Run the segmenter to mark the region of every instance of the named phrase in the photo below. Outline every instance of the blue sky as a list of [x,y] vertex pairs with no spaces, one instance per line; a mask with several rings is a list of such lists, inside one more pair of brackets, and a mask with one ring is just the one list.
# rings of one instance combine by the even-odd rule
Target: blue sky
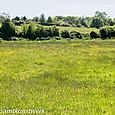
[[100,11],[104,11],[112,17],[115,18],[115,0],[0,0],[0,13],[2,12],[6,12],[10,14],[13,17],[17,15],[19,16],[23,16],[25,15],[29,18],[36,16],[41,16],[39,15],[43,13],[47,16],[54,16],[59,15],[68,16],[66,15],[73,16],[93,16],[95,12],[95,11],[99,10]]

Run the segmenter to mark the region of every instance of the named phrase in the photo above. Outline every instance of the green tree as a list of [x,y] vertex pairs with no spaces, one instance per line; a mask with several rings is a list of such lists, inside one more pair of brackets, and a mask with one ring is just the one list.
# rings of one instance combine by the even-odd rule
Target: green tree
[[88,27],[86,20],[83,16],[80,20],[80,24],[84,26],[84,27]]
[[34,34],[35,36],[35,32],[33,30],[32,25],[29,25],[27,30],[26,37],[27,38],[29,38],[29,40],[34,40],[35,38]]
[[91,22],[90,27],[100,28],[100,27],[104,26],[103,20],[98,17],[94,17]]
[[54,18],[53,16],[53,22],[56,23],[59,21],[56,15]]
[[96,11],[95,13],[95,17],[98,17],[102,19],[108,18],[106,17],[108,16],[106,12],[104,12]]
[[25,17],[24,15],[21,19],[21,20],[26,21],[27,19],[26,15]]
[[16,32],[15,34],[15,27],[11,21],[9,20],[11,19],[6,19],[2,24],[1,30],[2,36],[4,39],[7,39],[11,37],[15,36]]
[[14,20],[19,21],[20,19],[20,17],[16,16],[14,19]]
[[104,26],[109,24],[107,22],[108,16],[109,15],[105,12],[96,11],[95,14],[94,18],[95,17],[96,17],[102,20],[104,25]]
[[51,17],[49,16],[47,20],[47,23],[52,23],[53,21]]
[[107,22],[109,26],[113,26],[115,23],[113,19],[109,18],[108,17]]
[[33,18],[32,21],[37,22],[39,22],[39,18],[37,16]]
[[44,14],[41,14],[39,21],[42,23],[44,23],[46,21],[45,16]]

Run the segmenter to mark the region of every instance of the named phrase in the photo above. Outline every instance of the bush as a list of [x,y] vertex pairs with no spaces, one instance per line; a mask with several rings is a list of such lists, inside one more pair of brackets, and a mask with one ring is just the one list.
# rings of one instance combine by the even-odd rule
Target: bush
[[92,39],[95,38],[100,38],[99,34],[95,33],[97,32],[92,31],[90,34],[90,36]]
[[80,32],[72,31],[71,30],[70,35],[71,39],[78,38],[78,39],[82,39],[82,36]]
[[110,40],[111,37],[115,37],[115,30],[114,26],[108,26],[100,28],[100,31],[99,31],[101,35],[102,40],[103,39],[107,39],[107,36]]
[[61,31],[61,37],[64,38],[70,38],[70,34],[69,31],[65,30],[63,31]]
[[107,29],[105,28],[100,28],[99,33],[100,31],[101,37],[102,39],[106,39],[108,35]]
[[52,35],[53,37],[58,36],[59,36],[59,30],[55,25],[52,29]]

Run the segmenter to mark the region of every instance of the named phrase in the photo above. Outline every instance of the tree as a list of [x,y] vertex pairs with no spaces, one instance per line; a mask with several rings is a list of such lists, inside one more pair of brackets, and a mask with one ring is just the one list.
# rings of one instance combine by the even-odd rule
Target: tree
[[97,17],[94,17],[91,22],[90,27],[100,28],[100,27],[104,26],[103,21],[103,20]]
[[108,18],[107,21],[109,26],[113,26],[115,24],[114,20],[113,20],[110,18]]
[[76,18],[73,16],[66,16],[68,17],[63,17],[64,22],[71,24],[75,24],[76,22]]
[[21,19],[21,20],[26,21],[27,19],[26,15],[25,17],[24,15]]
[[43,14],[41,14],[39,21],[42,23],[46,22],[45,21],[45,15]]
[[33,18],[32,21],[37,22],[39,22],[39,18],[37,16]]
[[34,36],[35,32],[33,30],[32,25],[29,25],[27,30],[26,37],[30,39],[28,40],[34,40],[35,39]]
[[20,17],[16,16],[14,19],[14,20],[19,21],[20,19]]
[[103,19],[107,18],[107,13],[105,12],[96,11],[95,13],[95,17],[99,17],[99,18]]
[[0,13],[0,21],[1,23],[5,21],[6,19],[10,19],[10,15],[8,13],[2,12],[4,13]]
[[80,24],[84,26],[84,27],[88,27],[86,20],[83,16],[80,20]]
[[47,20],[47,23],[52,23],[53,21],[51,17],[49,16]]
[[58,19],[56,15],[54,18],[53,16],[53,22],[56,23],[58,22]]
[[104,26],[107,25],[108,25],[107,20],[108,16],[106,12],[104,12],[96,11],[95,14],[94,18],[95,17],[96,17],[100,18],[103,22]]
[[7,39],[11,37],[15,36],[16,32],[15,34],[15,28],[12,22],[8,19],[6,19],[2,24],[1,30],[2,36],[4,39]]

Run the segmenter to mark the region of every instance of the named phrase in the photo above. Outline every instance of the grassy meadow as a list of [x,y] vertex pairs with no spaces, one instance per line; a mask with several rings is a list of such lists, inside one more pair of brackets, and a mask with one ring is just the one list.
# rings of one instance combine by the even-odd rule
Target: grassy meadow
[[51,41],[4,41],[0,42],[0,108],[3,109],[7,108],[8,109],[16,109],[14,108],[23,109],[40,109],[44,108],[44,114],[49,115],[114,115],[115,113],[114,109],[115,105],[115,44],[115,40],[86,40],[88,41],[82,40],[63,40],[57,41],[53,40]]

